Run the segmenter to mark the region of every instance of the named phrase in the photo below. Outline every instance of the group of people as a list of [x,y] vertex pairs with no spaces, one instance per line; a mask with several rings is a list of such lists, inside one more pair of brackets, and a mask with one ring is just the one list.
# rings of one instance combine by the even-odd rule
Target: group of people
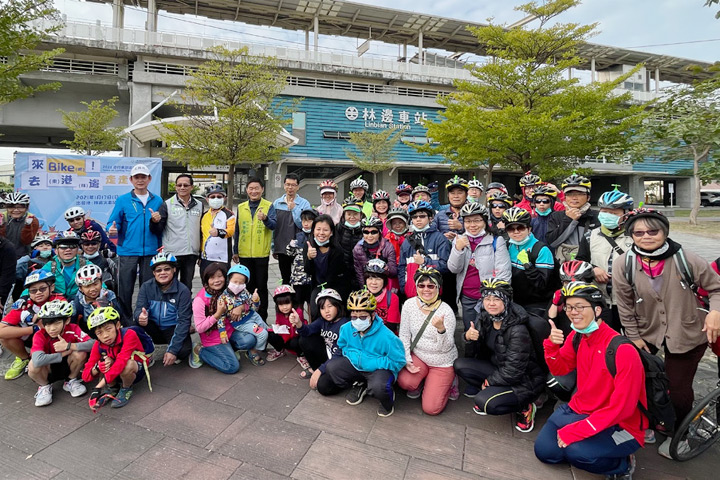
[[[641,350],[654,354],[663,350],[674,415],[681,420],[693,406],[693,376],[708,345],[717,348],[720,331],[720,279],[717,262],[709,264],[669,238],[669,221],[659,210],[636,208],[633,198],[617,189],[601,194],[595,211],[590,204],[591,180],[575,173],[564,179],[559,189],[529,172],[520,179],[523,200],[514,202],[505,185],[453,177],[445,184],[449,204],[438,205],[437,185],[398,185],[394,200],[386,190],[372,191],[361,176],[350,183],[351,195],[339,203],[337,185],[330,179],[319,184],[321,204],[315,208],[298,194],[299,178],[291,173],[284,177],[285,194],[272,202],[265,199],[262,178],[247,179],[247,199],[234,212],[225,207],[227,194],[220,184],[207,189],[206,204],[192,196],[193,176],[184,173],[176,178],[176,193],[165,201],[148,191],[150,171],[139,163],[131,172],[132,191],[118,198],[105,230],[74,205],[65,213],[70,229],[52,238],[38,230],[38,220],[28,211],[29,195],[17,192],[4,197],[7,213],[0,228],[1,302],[12,296],[15,301],[0,323],[0,345],[17,357],[5,376],[8,381],[27,373],[39,385],[34,404],[42,406],[52,403],[52,384],[59,380],[72,397],[86,394],[84,382],[93,384],[89,407],[122,407],[130,400],[134,385],[148,377],[155,343],[168,346],[161,361],[167,368],[186,359],[193,369],[206,365],[229,375],[240,371],[242,356],[255,367],[291,354],[302,367],[301,376],[323,396],[346,392],[346,403],[357,406],[368,395],[377,399],[379,417],[393,415],[397,388],[420,400],[424,413],[437,416],[462,393],[473,399],[477,415],[514,415],[518,432],[533,431],[536,411],[554,394],[560,402],[535,441],[535,455],[545,463],[566,463],[614,479],[632,478],[635,450],[656,440],[649,417]],[[270,254],[277,259],[283,284],[269,292],[267,284]],[[203,288],[192,296],[192,277],[198,264]],[[275,306],[275,323],[267,322],[270,293]],[[615,356],[612,374],[605,363],[608,349]],[[660,445],[659,454],[669,457],[669,438]],[[135,281],[139,277],[140,289],[133,304]],[[621,332],[630,340],[618,343]],[[696,308],[701,301],[709,313]]]

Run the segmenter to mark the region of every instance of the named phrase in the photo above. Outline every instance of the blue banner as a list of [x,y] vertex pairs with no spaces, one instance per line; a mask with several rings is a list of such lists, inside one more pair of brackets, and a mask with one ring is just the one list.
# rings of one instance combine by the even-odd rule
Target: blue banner
[[131,191],[130,172],[133,166],[140,163],[148,167],[152,176],[149,191],[156,195],[160,195],[162,168],[162,158],[112,157],[103,157],[76,155],[65,155],[16,152],[14,160],[16,190],[26,193],[30,196],[30,212],[37,216],[42,230],[66,230],[70,227],[64,217],[64,213],[70,206],[80,206],[85,210],[86,216],[105,226],[118,197]]

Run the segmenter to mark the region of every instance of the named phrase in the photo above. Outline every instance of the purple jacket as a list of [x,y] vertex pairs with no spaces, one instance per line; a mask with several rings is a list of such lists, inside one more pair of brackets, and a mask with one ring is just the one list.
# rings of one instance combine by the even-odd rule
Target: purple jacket
[[[370,259],[368,250],[364,244],[364,240],[360,240],[353,249],[354,263],[356,277],[360,286],[365,285],[364,274],[364,269]],[[397,269],[396,252],[391,242],[384,238],[381,238],[378,250],[379,258],[387,263],[388,278],[397,277]]]

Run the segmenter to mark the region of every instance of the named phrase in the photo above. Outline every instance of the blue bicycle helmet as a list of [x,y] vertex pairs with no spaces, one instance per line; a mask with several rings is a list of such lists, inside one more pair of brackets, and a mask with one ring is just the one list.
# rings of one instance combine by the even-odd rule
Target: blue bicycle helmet
[[408,212],[411,216],[415,212],[424,210],[429,212],[431,216],[434,214],[434,210],[429,202],[422,200],[418,200],[420,201],[415,201],[410,203],[408,207]]
[[31,273],[26,277],[24,285],[26,288],[33,284],[41,282],[55,283],[55,275],[49,271],[41,270],[36,270]]
[[603,193],[598,202],[598,207],[614,209],[618,208],[627,211],[632,210],[634,206],[634,199],[628,194],[615,189],[615,190]]
[[153,270],[158,265],[167,263],[174,267],[177,267],[177,259],[173,254],[169,253],[160,252],[153,257],[150,262],[150,268]]
[[238,264],[233,266],[228,270],[228,277],[229,279],[232,274],[236,273],[244,275],[246,279],[246,282],[249,282],[250,278],[250,273],[249,269],[245,266],[241,264]]

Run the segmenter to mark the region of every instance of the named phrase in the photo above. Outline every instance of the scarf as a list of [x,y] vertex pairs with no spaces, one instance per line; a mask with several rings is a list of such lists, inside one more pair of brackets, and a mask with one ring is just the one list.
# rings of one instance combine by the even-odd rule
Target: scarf
[[639,257],[650,260],[663,260],[672,257],[681,247],[681,245],[668,238],[664,244],[658,248],[652,251],[646,251],[641,249],[634,244],[632,245],[632,249]]
[[502,312],[497,315],[490,314],[487,310],[483,308],[488,315],[490,319],[494,322],[502,323],[507,318],[508,314],[508,308],[510,300],[509,297],[502,292],[497,290],[483,290],[481,293],[481,298],[483,299],[487,297],[492,296],[499,298],[504,303],[504,308]]
[[206,316],[213,315],[217,310],[217,302],[219,298],[223,291],[223,289],[215,290],[211,289],[209,286],[205,285],[205,294],[210,297],[210,302],[206,310]]
[[601,225],[600,230],[601,228],[601,233],[607,237],[614,238],[618,237],[626,231],[622,228],[620,228],[613,230],[607,229],[606,227]]

